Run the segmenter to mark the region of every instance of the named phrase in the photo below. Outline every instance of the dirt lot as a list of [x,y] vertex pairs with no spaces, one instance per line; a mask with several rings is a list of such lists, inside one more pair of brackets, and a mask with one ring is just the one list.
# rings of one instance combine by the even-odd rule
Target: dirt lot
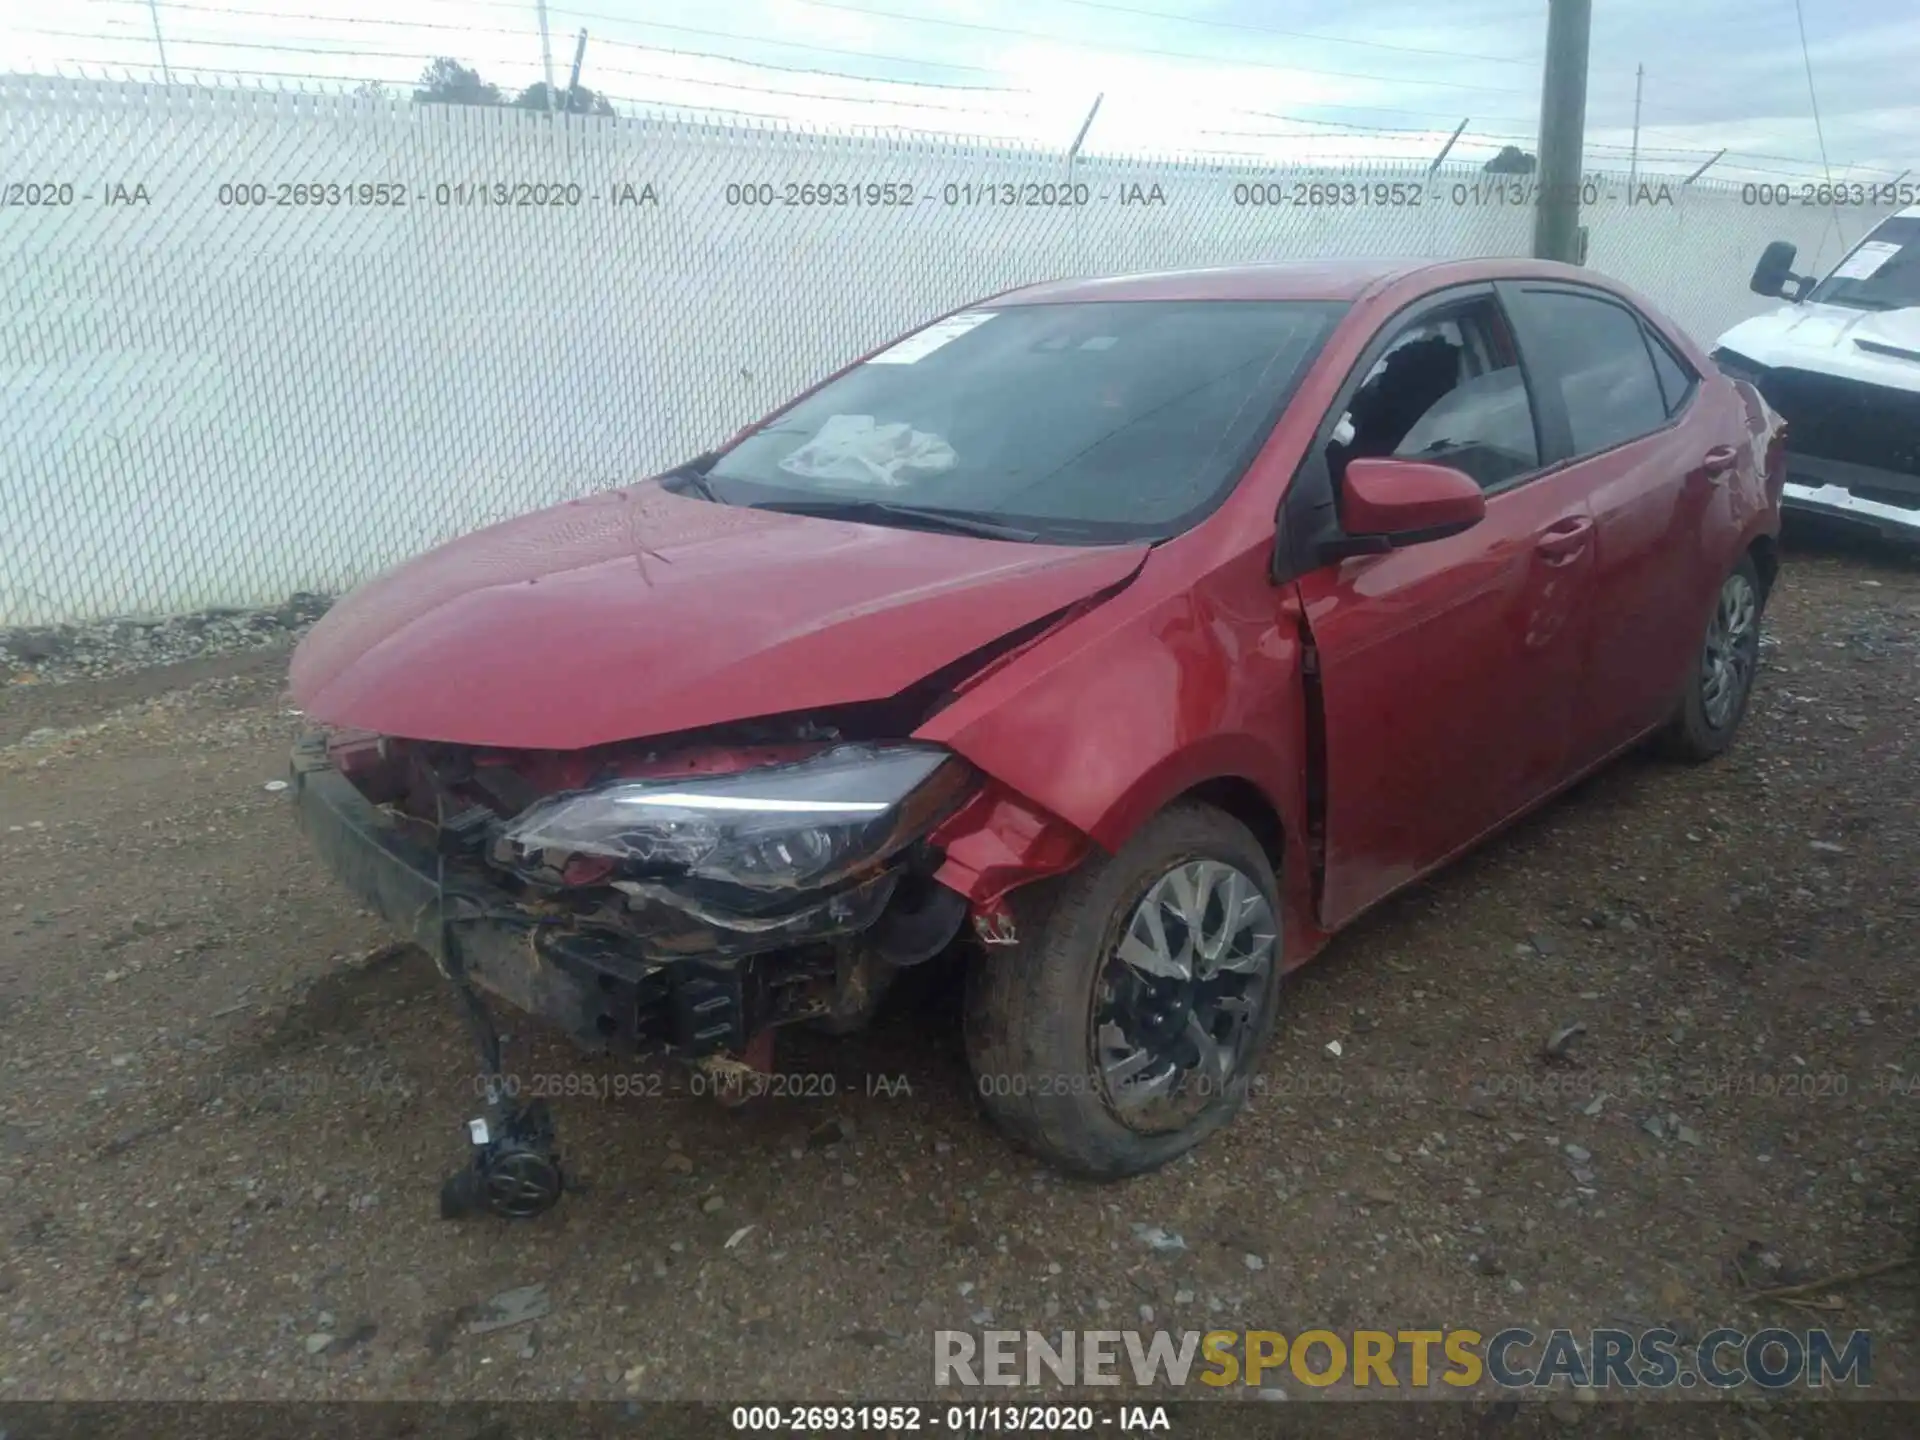
[[[1920,854],[1920,565],[1832,548],[1792,556],[1771,612],[1766,664],[1743,742],[1721,763],[1689,770],[1634,757],[1611,768],[1487,850],[1367,919],[1292,983],[1290,1015],[1252,1107],[1231,1131],[1162,1174],[1107,1189],[1058,1181],[1004,1146],[973,1112],[947,981],[927,973],[864,1038],[787,1043],[778,1069],[824,1073],[836,1094],[727,1111],[690,1098],[562,1099],[559,1123],[580,1192],[531,1225],[441,1222],[435,1195],[477,1107],[467,1041],[454,1006],[418,952],[394,952],[305,852],[273,781],[299,724],[279,694],[285,654],[272,651],[117,679],[0,688],[0,1211],[9,1239],[0,1271],[0,1397],[906,1398],[927,1393],[935,1327],[1172,1328],[1504,1325],[1861,1326],[1874,1331],[1876,1389],[1919,1398],[1913,1270],[1814,1291],[1821,1312],[1753,1298],[1748,1287],[1831,1276],[1913,1251],[1920,1139],[1915,857]],[[581,1058],[547,1035],[514,1035],[508,1050],[521,1075],[613,1077],[633,1068]],[[490,1295],[542,1285],[540,1319],[478,1335],[469,1327]],[[1543,1041],[1578,1021],[1564,1066],[1542,1060]],[[1166,1254],[1141,1239],[1144,1226],[1184,1238]]]

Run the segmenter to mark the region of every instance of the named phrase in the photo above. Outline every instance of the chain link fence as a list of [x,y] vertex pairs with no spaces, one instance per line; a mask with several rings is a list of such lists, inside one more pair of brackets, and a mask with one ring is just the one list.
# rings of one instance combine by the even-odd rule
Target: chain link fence
[[[334,96],[9,77],[0,84],[0,625],[274,602],[295,590],[336,592],[427,546],[499,518],[646,475],[713,445],[826,371],[940,311],[1021,283],[1068,276],[1317,256],[1526,254],[1531,236],[1531,179],[1401,162],[1324,169],[1148,156],[1081,158],[989,144],[660,120],[599,119]],[[1886,211],[1825,205],[1798,180],[1775,188],[1599,174],[1588,180],[1589,265],[1636,286],[1704,340],[1763,305],[1744,284],[1766,240],[1795,240],[1803,269],[1826,266]]]

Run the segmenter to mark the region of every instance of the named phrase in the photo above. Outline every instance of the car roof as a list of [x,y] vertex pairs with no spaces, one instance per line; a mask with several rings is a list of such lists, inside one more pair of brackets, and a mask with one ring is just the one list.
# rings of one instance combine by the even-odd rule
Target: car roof
[[1608,282],[1581,267],[1509,257],[1468,260],[1440,260],[1412,257],[1292,260],[1257,264],[1140,273],[1101,278],[1061,279],[1019,288],[991,298],[996,305],[1046,304],[1100,301],[1264,300],[1355,301],[1398,280],[1420,274],[1434,286],[1498,279],[1572,279],[1609,288]]

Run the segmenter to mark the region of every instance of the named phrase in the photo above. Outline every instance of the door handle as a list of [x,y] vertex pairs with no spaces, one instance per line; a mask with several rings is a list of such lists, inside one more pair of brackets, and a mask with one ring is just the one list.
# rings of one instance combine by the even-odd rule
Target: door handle
[[1711,448],[1702,459],[1701,467],[1703,474],[1714,481],[1723,477],[1734,468],[1737,461],[1737,451],[1733,446],[1722,445]]
[[1584,516],[1576,516],[1557,522],[1536,540],[1536,552],[1552,564],[1566,564],[1579,556],[1586,549],[1593,527],[1593,520]]

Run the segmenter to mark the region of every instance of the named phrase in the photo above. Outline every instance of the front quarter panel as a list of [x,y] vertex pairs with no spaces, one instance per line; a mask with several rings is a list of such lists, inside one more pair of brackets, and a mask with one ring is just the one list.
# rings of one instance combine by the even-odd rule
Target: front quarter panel
[[950,746],[1006,788],[1073,827],[1107,852],[1116,851],[1148,817],[1195,786],[1227,778],[1252,784],[1279,816],[1286,847],[1281,866],[1292,962],[1313,941],[1297,928],[1309,882],[1307,861],[1295,844],[1305,833],[1305,710],[1300,684],[1300,638],[1285,597],[1268,579],[1268,545],[1249,548],[1190,584],[1177,542],[1154,552],[1128,592],[1059,631],[938,713],[916,735]]

